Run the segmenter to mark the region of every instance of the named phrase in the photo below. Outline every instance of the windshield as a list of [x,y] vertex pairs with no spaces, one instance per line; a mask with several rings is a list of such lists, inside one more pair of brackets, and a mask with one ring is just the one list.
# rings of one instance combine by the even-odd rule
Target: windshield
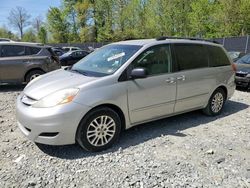
[[72,67],[71,71],[76,71],[82,73],[86,75],[95,76],[104,76],[112,74],[116,71],[131,57],[141,48],[141,46],[131,45],[123,45],[115,44],[113,45],[109,45],[99,49],[90,54],[81,60]]
[[250,54],[246,55],[241,58],[237,61],[237,63],[246,64],[250,64]]

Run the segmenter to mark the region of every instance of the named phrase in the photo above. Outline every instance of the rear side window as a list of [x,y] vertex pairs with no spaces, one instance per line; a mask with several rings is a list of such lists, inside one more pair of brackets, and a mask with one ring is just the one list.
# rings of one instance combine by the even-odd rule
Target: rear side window
[[203,68],[208,67],[208,55],[205,46],[197,44],[174,44],[174,48],[176,56],[178,70],[180,71],[185,70],[195,69],[199,68]]
[[35,55],[39,53],[41,49],[42,48],[34,47],[26,47],[26,55]]
[[230,65],[230,62],[228,58],[225,53],[221,47],[213,46],[207,46],[209,54],[209,66],[212,67],[216,67]]
[[10,45],[4,45],[2,46],[1,55],[2,57],[6,57],[21,56],[25,56],[25,48],[24,46]]

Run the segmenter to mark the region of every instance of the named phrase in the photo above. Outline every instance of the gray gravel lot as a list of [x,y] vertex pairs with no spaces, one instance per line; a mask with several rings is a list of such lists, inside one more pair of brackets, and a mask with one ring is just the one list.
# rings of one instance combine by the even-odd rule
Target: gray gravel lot
[[250,93],[245,91],[236,91],[232,99],[226,103],[223,113],[217,117],[208,117],[197,111],[138,126],[124,132],[119,142],[109,150],[98,153],[92,153],[86,152],[76,145],[62,146],[53,146],[37,145],[27,140],[17,128],[15,116],[15,99],[22,89],[22,86],[0,86],[0,187],[109,187],[206,187],[250,187]]

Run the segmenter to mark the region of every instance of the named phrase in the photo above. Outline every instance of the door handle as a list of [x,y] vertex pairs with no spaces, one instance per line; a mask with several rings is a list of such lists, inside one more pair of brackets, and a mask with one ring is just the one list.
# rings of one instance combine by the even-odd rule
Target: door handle
[[176,78],[176,79],[181,81],[185,81],[186,78],[185,75],[182,75]]
[[175,83],[175,78],[171,77],[172,78],[167,78],[165,81],[168,83]]

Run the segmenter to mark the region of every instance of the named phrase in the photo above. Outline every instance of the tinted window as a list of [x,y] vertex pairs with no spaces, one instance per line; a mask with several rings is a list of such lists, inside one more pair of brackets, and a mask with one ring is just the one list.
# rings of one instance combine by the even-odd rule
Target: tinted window
[[230,62],[224,51],[223,51],[221,47],[213,46],[207,46],[209,54],[209,63],[210,67],[214,67],[230,65]]
[[170,46],[168,45],[161,45],[159,46],[155,46],[148,49],[138,56],[132,64],[132,68],[146,68],[148,75],[155,75],[165,73],[167,73],[171,71],[171,53]]
[[6,45],[2,46],[2,53],[1,51],[2,57],[22,56],[26,55],[25,54],[25,48],[24,46],[10,45]]
[[175,44],[175,51],[177,62],[178,69],[179,71],[184,70],[194,69],[208,67],[208,58],[206,49],[203,45],[195,44]]
[[42,48],[34,47],[26,47],[26,55],[35,55],[39,53],[41,49]]

